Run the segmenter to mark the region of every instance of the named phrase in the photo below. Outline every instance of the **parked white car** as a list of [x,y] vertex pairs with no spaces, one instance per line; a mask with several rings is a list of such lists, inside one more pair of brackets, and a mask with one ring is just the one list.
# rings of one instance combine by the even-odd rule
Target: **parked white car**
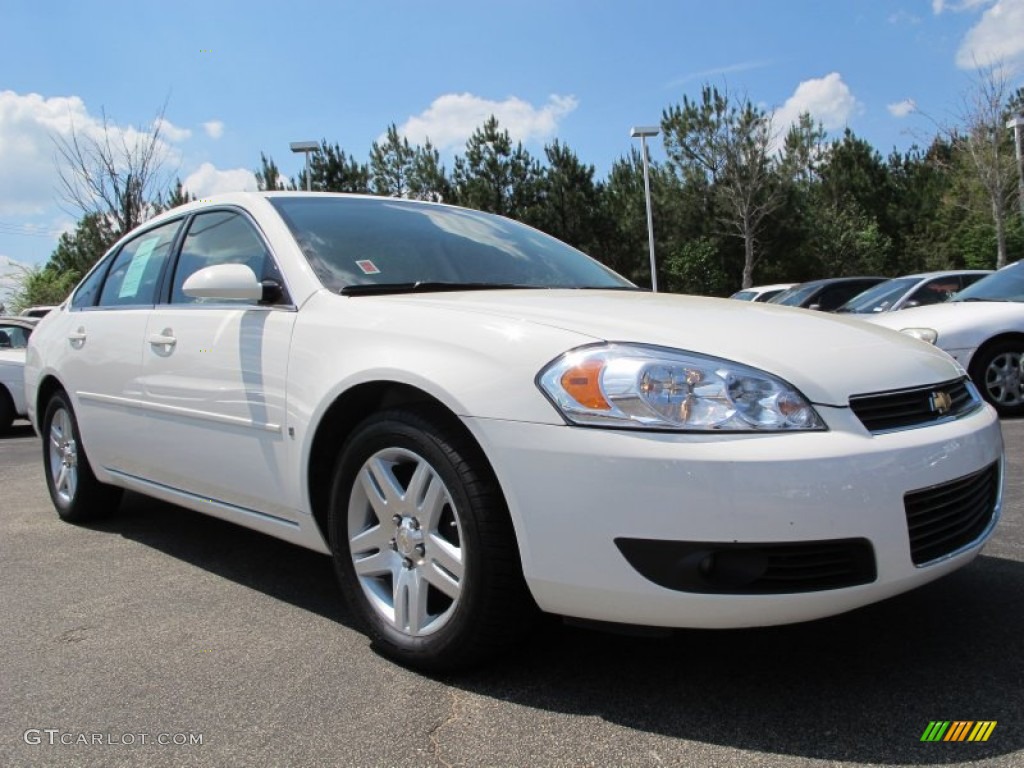
[[5,433],[10,427],[15,418],[24,418],[27,414],[26,400],[24,394],[24,366],[28,339],[38,320],[34,318],[0,316],[0,434]]
[[1024,357],[1024,261],[1019,261],[981,279],[955,296],[951,301],[936,305],[910,309],[897,313],[886,313],[865,318],[876,324],[898,330],[934,344],[952,356],[968,371],[984,398],[1002,414],[1010,416],[1024,414],[1024,377],[1021,370]]
[[760,286],[755,286],[747,289],[743,289],[731,295],[729,299],[757,302],[766,302],[785,291],[795,286],[795,283],[782,283]]
[[963,566],[978,554],[1000,516],[1004,453],[998,419],[948,355],[900,334],[846,319],[766,305],[644,292],[577,250],[508,219],[447,206],[391,199],[290,192],[228,195],[168,211],[122,239],[84,279],[67,305],[43,318],[31,340],[26,377],[30,413],[42,436],[47,485],[59,516],[76,523],[113,509],[121,488],[138,491],[332,555],[347,600],[382,652],[420,668],[451,669],[496,653],[524,635],[536,610],[588,620],[668,627],[739,627],[796,622],[846,611],[922,585]]

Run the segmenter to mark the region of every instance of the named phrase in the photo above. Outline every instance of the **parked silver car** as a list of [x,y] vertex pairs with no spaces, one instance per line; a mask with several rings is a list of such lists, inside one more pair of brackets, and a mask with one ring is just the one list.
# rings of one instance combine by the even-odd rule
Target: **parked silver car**
[[839,313],[872,314],[940,303],[989,274],[991,270],[960,270],[924,273],[895,278],[874,286],[855,296],[836,310]]

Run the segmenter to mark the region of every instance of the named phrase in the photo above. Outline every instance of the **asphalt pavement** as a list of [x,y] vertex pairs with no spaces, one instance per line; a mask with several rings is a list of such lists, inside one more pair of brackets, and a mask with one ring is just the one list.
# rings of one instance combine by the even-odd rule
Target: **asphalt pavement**
[[[0,766],[702,766],[933,765],[1024,766],[1024,421],[1003,421],[1009,465],[1003,520],[982,556],[965,569],[917,591],[838,617],[800,625],[743,631],[682,631],[665,638],[616,636],[548,622],[516,657],[461,677],[428,677],[400,668],[375,654],[344,608],[328,558],[190,511],[129,494],[116,517],[87,527],[63,524],[52,510],[44,484],[38,438],[24,425],[0,440]],[[921,735],[932,720],[997,721],[987,742],[921,742]]]

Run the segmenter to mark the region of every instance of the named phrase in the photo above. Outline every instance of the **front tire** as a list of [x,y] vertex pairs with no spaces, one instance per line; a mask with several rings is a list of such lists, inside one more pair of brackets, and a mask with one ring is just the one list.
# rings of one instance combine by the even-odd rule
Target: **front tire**
[[1008,340],[999,342],[981,350],[972,362],[970,371],[971,377],[985,400],[994,406],[1002,416],[1016,416],[1024,414],[1024,379],[1022,375],[1021,364],[1024,357],[1024,342]]
[[475,444],[440,418],[398,409],[374,415],[358,426],[346,443],[335,469],[330,506],[329,529],[336,570],[348,603],[363,622],[375,646],[385,655],[409,666],[438,672],[467,667],[512,645],[529,629],[535,609],[523,580],[515,537],[506,505],[491,469]]
[[122,493],[121,489],[104,484],[96,479],[83,446],[72,406],[66,393],[58,390],[50,399],[45,410],[42,426],[44,471],[51,500],[60,518],[66,522],[79,523],[88,522],[111,512],[118,506]]

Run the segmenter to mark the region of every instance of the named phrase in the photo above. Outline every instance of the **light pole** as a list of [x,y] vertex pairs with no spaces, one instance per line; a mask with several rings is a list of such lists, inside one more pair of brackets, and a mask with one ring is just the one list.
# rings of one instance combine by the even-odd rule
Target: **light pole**
[[648,233],[650,263],[652,286],[652,292],[658,292],[657,282],[651,200],[648,163],[648,156],[646,144],[646,138],[656,136],[660,133],[658,127],[633,127],[630,131],[630,137],[641,138],[646,208],[646,213]]
[[1016,158],[1018,169],[1018,191],[1019,203],[1022,219],[1024,219],[1024,149],[1022,149],[1022,130],[1024,130],[1024,115],[1019,115],[1007,122],[1006,127],[1013,129],[1014,133]]
[[307,191],[311,191],[311,181],[310,162],[309,157],[311,153],[319,150],[319,144],[315,141],[299,141],[290,143],[291,152],[300,153],[305,153],[306,183]]

